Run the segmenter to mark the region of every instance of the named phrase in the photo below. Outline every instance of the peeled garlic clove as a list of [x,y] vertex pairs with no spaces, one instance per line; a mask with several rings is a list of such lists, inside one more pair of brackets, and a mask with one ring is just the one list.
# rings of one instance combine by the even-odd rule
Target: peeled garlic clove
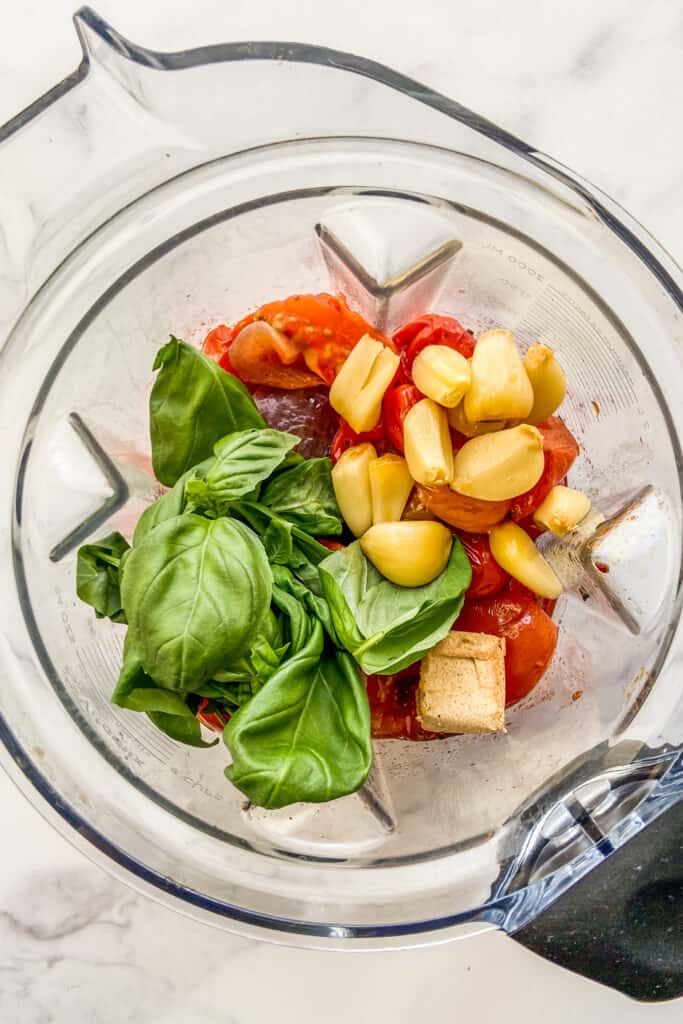
[[482,421],[478,423],[471,423],[465,415],[464,406],[464,402],[460,402],[458,405],[447,410],[447,415],[450,426],[455,430],[468,437],[473,437],[488,433],[495,432],[504,428],[506,424],[505,420]]
[[384,523],[372,526],[363,536],[360,541],[362,551],[380,573],[395,584],[407,587],[418,587],[430,582],[442,572],[448,563],[452,545],[452,534],[443,524],[430,521],[403,521],[392,523]]
[[332,469],[331,476],[336,499],[343,518],[356,538],[360,536],[372,525],[372,500],[369,470],[371,463],[378,458],[374,446],[368,443],[363,443],[346,449]]
[[414,484],[405,459],[397,454],[386,454],[370,462],[369,475],[371,491],[373,524],[398,521],[400,520]]
[[382,343],[366,334],[357,343],[347,357],[330,388],[329,399],[331,405],[351,426],[355,432],[360,433],[373,429],[379,423],[383,397],[399,366],[399,356]]
[[553,600],[558,598],[562,592],[562,584],[551,567],[543,557],[528,534],[519,526],[512,522],[507,522],[492,528],[489,534],[489,542],[492,555],[501,568],[537,595]]
[[413,382],[422,393],[442,406],[452,408],[458,405],[470,387],[471,377],[469,362],[463,355],[447,346],[439,345],[428,345],[418,354],[412,365]]
[[502,501],[523,494],[538,482],[544,470],[543,438],[538,428],[525,424],[474,438],[465,443],[455,456],[451,488],[457,492],[475,498],[488,501]]
[[590,511],[591,503],[588,497],[580,491],[561,485],[555,485],[550,492],[534,513],[533,518],[534,524],[542,529],[547,529],[559,536],[564,536],[578,525]]
[[478,338],[470,363],[472,378],[471,386],[464,399],[464,414],[471,423],[494,420],[525,419],[533,405],[533,390],[517,348],[513,334],[507,330],[497,329],[485,332]]
[[530,347],[524,358],[524,367],[532,386],[534,399],[532,409],[525,418],[527,422],[534,424],[541,423],[556,411],[564,399],[566,392],[566,377],[553,352],[548,346],[539,343]]
[[414,405],[408,412],[404,421],[404,451],[410,473],[414,480],[420,483],[430,485],[450,483],[453,473],[453,450],[445,410],[430,399],[423,399]]

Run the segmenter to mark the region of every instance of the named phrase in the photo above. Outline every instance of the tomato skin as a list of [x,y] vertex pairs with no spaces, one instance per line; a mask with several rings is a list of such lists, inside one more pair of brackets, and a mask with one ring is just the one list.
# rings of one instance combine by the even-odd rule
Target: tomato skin
[[229,720],[229,715],[224,717],[217,713],[206,712],[203,710],[209,703],[208,698],[203,698],[199,706],[195,716],[201,724],[213,731],[222,733],[226,724]]
[[511,516],[514,521],[520,522],[531,516],[556,484],[560,483],[566,476],[579,452],[578,442],[559,417],[553,416],[537,426],[543,436],[544,460],[544,469],[540,479],[533,488],[513,500],[511,508]]
[[394,333],[393,340],[401,352],[401,366],[406,379],[412,383],[412,364],[419,353],[429,345],[443,345],[454,349],[467,358],[471,358],[475,345],[475,339],[454,317],[426,314],[405,324]]
[[494,526],[503,521],[510,509],[511,501],[483,501],[458,494],[447,486],[430,487],[423,485],[417,485],[418,497],[433,515],[459,530],[471,533],[486,533]]
[[408,411],[418,402],[425,397],[413,384],[397,384],[386,392],[383,403],[383,417],[385,434],[387,439],[399,453],[404,454],[403,429],[403,424]]
[[455,531],[464,548],[472,568],[472,581],[466,593],[466,599],[472,599],[490,596],[498,593],[505,587],[509,580],[509,576],[498,564],[493,557],[490,548],[489,540],[487,534],[474,534],[461,531]]
[[227,354],[237,376],[246,383],[253,385],[276,387],[289,390],[316,387],[320,385],[320,378],[303,364],[303,351],[297,344],[259,321],[254,321],[237,332]]
[[222,368],[228,372],[235,373],[229,358],[229,349],[235,337],[235,330],[224,324],[217,326],[208,332],[202,345],[202,352],[217,361]]
[[205,354],[213,358],[218,357],[218,361],[224,355],[234,339],[236,330],[224,324],[220,324],[209,331],[205,337],[202,348]]
[[[280,361],[272,351],[248,352],[244,354],[244,362],[236,375],[246,382],[289,388],[319,386],[321,379],[329,386],[350,351],[364,334],[369,334],[396,351],[393,341],[380,333],[349,307],[343,297],[322,293],[297,295],[265,304],[243,318],[232,327],[221,326],[208,333],[203,350],[218,361],[223,368],[229,369],[230,358],[228,354],[234,340],[244,327],[257,321],[265,321],[292,341],[292,366],[283,369],[279,378],[276,372]],[[261,361],[267,365],[264,372],[260,367]]]
[[330,453],[330,459],[334,465],[344,452],[349,448],[355,445],[367,442],[373,444],[379,454],[383,454],[386,448],[384,430],[382,420],[373,430],[361,433],[356,433],[345,419],[340,419],[339,428],[332,442]]
[[345,549],[346,545],[341,542],[332,539],[324,538],[316,538],[318,542],[332,552],[333,552]]
[[477,632],[506,637],[505,667],[506,673],[506,706],[516,702],[533,690],[549,666],[556,647],[558,630],[555,623],[533,598],[520,593],[504,593],[493,597],[483,598],[473,601],[467,600],[454,626],[456,630]]
[[423,729],[417,717],[416,701],[417,687],[419,679],[419,664],[410,667],[395,675],[382,676],[370,675],[365,677],[369,703],[371,712],[371,726],[372,736],[379,739],[386,738],[420,741],[444,738],[445,734],[431,732]]

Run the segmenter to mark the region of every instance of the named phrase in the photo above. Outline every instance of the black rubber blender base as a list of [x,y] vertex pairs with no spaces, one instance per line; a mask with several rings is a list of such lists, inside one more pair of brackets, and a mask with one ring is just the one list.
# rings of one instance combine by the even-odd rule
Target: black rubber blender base
[[683,995],[683,802],[680,802],[594,870],[534,921],[513,936],[516,941],[551,961],[639,1000],[648,1001],[669,1000]]

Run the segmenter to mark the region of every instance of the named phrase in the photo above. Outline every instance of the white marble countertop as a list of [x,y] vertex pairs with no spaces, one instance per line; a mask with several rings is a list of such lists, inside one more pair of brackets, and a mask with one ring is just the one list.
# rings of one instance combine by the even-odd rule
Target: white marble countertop
[[[279,1022],[410,1021],[427,1012],[431,1024],[461,1019],[471,1024],[502,1019],[567,1024],[579,1017],[590,1022],[618,1016],[622,1024],[681,1020],[681,1004],[640,1005],[542,961],[502,935],[493,932],[468,941],[408,952],[348,955],[300,951],[248,941],[195,924],[139,896],[88,862],[53,831],[1,776],[0,787],[4,822],[0,879],[0,1020],[5,1024],[166,1024]],[[96,9],[132,40],[165,49],[247,38],[279,38],[328,44],[386,62],[452,96],[571,166],[623,203],[679,260],[683,259],[683,142],[678,101],[683,91],[683,9],[677,0],[656,0],[648,5],[622,0],[577,0],[572,4],[490,0],[422,0],[407,12],[388,0],[347,0],[343,7],[328,0],[297,0],[297,4],[242,0],[164,1],[100,0]],[[0,45],[0,124],[73,69],[81,56],[69,18],[76,0],[26,0],[4,11]]]

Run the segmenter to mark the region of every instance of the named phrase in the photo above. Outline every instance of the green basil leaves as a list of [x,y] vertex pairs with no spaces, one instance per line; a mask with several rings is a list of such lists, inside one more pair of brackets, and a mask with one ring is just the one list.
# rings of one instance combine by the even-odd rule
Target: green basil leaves
[[78,550],[76,590],[79,598],[93,607],[98,618],[107,617],[116,622],[126,622],[121,598],[120,581],[121,559],[129,547],[127,541],[118,533],[112,533],[95,543],[84,545]]
[[343,524],[334,493],[331,477],[331,462],[329,458],[312,458],[299,463],[292,468],[278,474],[263,490],[259,501],[282,518],[305,531],[316,536],[336,536],[342,532]]
[[372,755],[370,713],[362,673],[393,673],[415,661],[446,635],[459,611],[470,579],[470,565],[457,539],[444,573],[424,588],[401,588],[382,578],[363,555],[357,542],[332,554],[317,538],[342,534],[343,524],[332,486],[329,458],[303,459],[295,450],[300,438],[266,426],[245,386],[185,342],[173,338],[159,351],[154,365],[159,371],[150,398],[150,424],[154,472],[171,489],[146,509],[135,527],[132,547],[117,533],[78,550],[76,593],[102,616],[128,625],[122,669],[111,701],[123,708],[143,713],[170,738],[198,748],[212,745],[203,739],[199,718],[224,727],[224,740],[233,758],[226,776],[254,803],[271,809],[300,801],[324,802],[358,790],[368,776]]
[[272,589],[272,573],[263,547],[251,529],[234,519],[210,520],[185,512],[157,526],[127,558],[122,586],[122,597],[129,623],[138,639],[141,660],[145,671],[162,686],[175,691],[190,692],[222,667],[244,654],[268,612]]
[[319,567],[325,597],[330,608],[334,627],[343,645],[356,659],[367,674],[388,674],[397,672],[413,663],[447,635],[461,609],[465,592],[471,581],[471,566],[459,539],[455,538],[447,567],[436,579],[422,587],[408,588],[395,585],[383,578],[361,552],[359,541],[328,556]]
[[159,481],[168,486],[173,486],[182,474],[211,455],[216,441],[230,433],[251,428],[264,428],[265,423],[246,388],[236,377],[226,372],[214,361],[183,341],[172,337],[158,352],[153,368],[159,370],[150,398],[150,427],[154,473]]
[[366,779],[371,765],[370,715],[365,687],[357,667],[348,654],[339,651],[326,652],[321,624],[315,620],[304,645],[278,669],[263,688],[236,713],[225,728],[224,739],[232,755],[232,765],[226,769],[226,776],[255,804],[268,808],[277,808],[299,801],[322,802],[356,791]]
[[266,428],[240,431],[223,437],[214,447],[214,457],[204,476],[190,478],[185,485],[186,508],[216,517],[227,514],[232,503],[252,492],[278,468],[291,450],[300,441],[297,436]]

